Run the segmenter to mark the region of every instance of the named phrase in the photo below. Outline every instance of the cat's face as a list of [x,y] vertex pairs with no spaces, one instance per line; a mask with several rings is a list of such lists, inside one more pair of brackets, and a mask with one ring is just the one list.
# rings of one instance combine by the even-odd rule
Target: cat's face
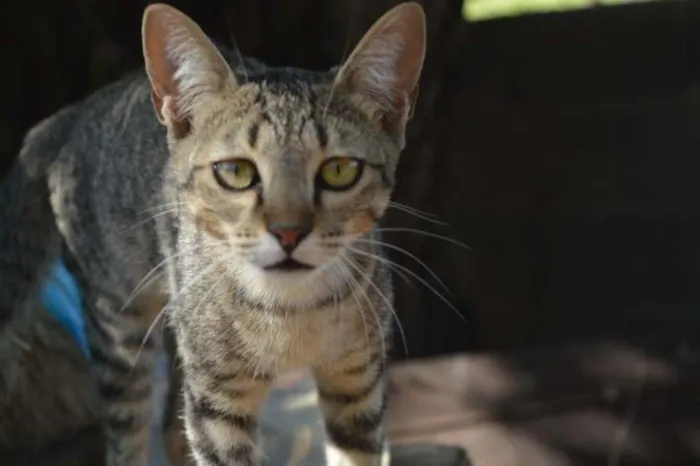
[[152,7],[144,19],[144,48],[157,116],[168,128],[174,170],[183,182],[179,196],[188,207],[199,232],[197,241],[206,243],[203,261],[225,261],[246,286],[262,296],[272,290],[293,289],[303,294],[310,283],[328,283],[330,273],[354,268],[351,258],[387,208],[400,152],[404,143],[404,129],[415,97],[424,51],[424,17],[416,3],[392,10],[375,24],[337,73],[317,74],[295,70],[273,70],[243,79],[236,76],[218,51],[191,20],[168,6]]
[[326,106],[332,82],[314,84],[293,80],[287,83],[250,83],[239,87],[231,96],[232,102],[209,120],[207,128],[193,138],[188,157],[191,183],[182,195],[204,235],[201,241],[209,241],[213,246],[207,249],[228,257],[233,268],[245,277],[288,282],[293,279],[304,280],[328,269],[351,260],[342,254],[353,249],[353,242],[373,228],[386,210],[400,148],[391,138],[378,132],[362,113],[336,99],[333,104]]

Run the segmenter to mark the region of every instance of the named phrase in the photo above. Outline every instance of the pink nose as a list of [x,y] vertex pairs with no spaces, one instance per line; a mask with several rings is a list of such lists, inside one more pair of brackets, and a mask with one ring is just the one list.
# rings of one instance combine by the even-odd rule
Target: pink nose
[[308,234],[309,230],[302,227],[281,225],[280,226],[274,225],[269,227],[268,226],[268,231],[274,236],[276,237],[282,247],[288,254],[292,252]]

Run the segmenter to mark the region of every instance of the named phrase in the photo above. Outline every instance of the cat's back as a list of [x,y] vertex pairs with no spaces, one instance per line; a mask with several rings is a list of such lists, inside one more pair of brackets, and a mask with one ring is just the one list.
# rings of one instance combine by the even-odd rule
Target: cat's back
[[58,152],[46,175],[52,193],[51,203],[64,239],[77,259],[87,267],[87,273],[97,276],[120,276],[125,289],[131,287],[136,275],[148,270],[160,259],[155,223],[146,221],[152,214],[152,208],[161,205],[163,178],[169,158],[166,140],[166,131],[156,118],[150,100],[150,90],[145,72],[139,70],[95,92],[72,107],[72,128]]
[[[74,128],[61,153],[62,162],[74,161],[93,176],[101,177],[106,174],[111,178],[115,175],[126,176],[128,182],[129,175],[145,174],[151,166],[162,166],[167,159],[167,149],[165,141],[165,129],[157,120],[150,102],[150,90],[145,72],[138,70],[107,86],[98,90],[76,105],[76,120]],[[109,183],[103,187],[109,189]]]

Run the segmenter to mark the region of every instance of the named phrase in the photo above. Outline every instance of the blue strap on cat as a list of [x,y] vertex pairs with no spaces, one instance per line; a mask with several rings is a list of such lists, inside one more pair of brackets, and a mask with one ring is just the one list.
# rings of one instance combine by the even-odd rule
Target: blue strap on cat
[[42,290],[41,297],[42,303],[47,310],[74,338],[86,357],[90,357],[83,311],[83,306],[78,285],[66,266],[60,259],[52,268],[49,276]]

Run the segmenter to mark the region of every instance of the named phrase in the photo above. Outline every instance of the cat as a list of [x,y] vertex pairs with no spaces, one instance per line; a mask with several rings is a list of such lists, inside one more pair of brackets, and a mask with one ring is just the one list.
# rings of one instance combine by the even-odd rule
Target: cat
[[9,322],[22,312],[55,261],[61,258],[79,283],[84,304],[92,367],[101,399],[105,430],[107,466],[146,466],[149,456],[150,376],[155,354],[164,344],[155,328],[165,321],[174,336],[181,375],[184,431],[192,460],[199,466],[255,466],[262,463],[256,417],[276,374],[302,365],[312,368],[329,441],[326,448],[327,464],[362,466],[389,464],[386,431],[386,367],[391,338],[392,290],[388,262],[383,255],[375,226],[384,215],[396,180],[396,168],[405,143],[405,127],[413,112],[425,53],[425,16],[419,3],[409,2],[393,7],[372,26],[343,64],[325,72],[270,67],[215,45],[192,19],[168,4],[150,4],[143,13],[142,34],[145,68],[52,115],[28,132],[1,205],[0,223],[16,226],[0,237],[0,341],[8,335]]

